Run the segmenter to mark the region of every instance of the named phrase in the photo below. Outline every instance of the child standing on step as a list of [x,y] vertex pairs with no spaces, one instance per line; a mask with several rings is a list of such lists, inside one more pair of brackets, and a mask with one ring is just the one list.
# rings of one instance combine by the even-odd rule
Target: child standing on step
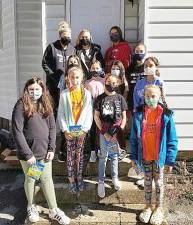
[[[178,141],[177,139],[175,125],[173,119],[173,112],[164,105],[158,102],[161,96],[161,91],[159,86],[153,85],[147,85],[144,90],[145,104],[137,109],[133,117],[133,123],[130,136],[131,152],[130,158],[134,167],[138,166],[142,168],[144,172],[145,180],[145,194],[146,206],[144,210],[139,217],[141,222],[147,223],[150,221],[151,224],[157,225],[161,225],[164,219],[163,211],[162,206],[164,191],[163,176],[164,168],[166,172],[171,172],[176,159],[177,151],[177,145]],[[153,180],[155,181],[156,191],[156,204],[154,210],[152,204],[152,184]]]
[[83,153],[85,137],[87,133],[90,129],[92,124],[93,118],[93,113],[92,100],[91,93],[86,89],[84,87],[82,83],[83,81],[83,71],[78,67],[74,67],[68,70],[68,75],[69,87],[61,93],[58,111],[58,119],[60,127],[66,139],[67,145],[67,166],[69,182],[69,189],[71,193],[75,194],[79,191],[83,191],[84,187],[83,178],[83,161],[84,157]]
[[34,199],[34,192],[35,180],[32,174],[30,176],[29,171],[36,166],[41,165],[41,172],[40,179],[42,186],[49,208],[49,218],[59,221],[59,224],[69,224],[70,220],[57,206],[53,181],[52,178],[52,161],[54,157],[56,134],[55,120],[54,117],[50,97],[43,82],[40,78],[35,77],[30,79],[26,82],[22,96],[15,105],[12,116],[12,125],[14,138],[17,146],[17,154],[25,174],[25,180],[24,187],[28,202],[27,211],[29,222],[39,222],[39,214],[37,208],[33,203]]
[[105,197],[105,185],[104,187],[105,174],[107,158],[109,157],[111,160],[111,171],[112,181],[116,190],[120,190],[121,187],[118,178],[118,157],[120,148],[117,139],[117,133],[120,129],[123,130],[125,126],[126,122],[126,116],[127,104],[123,96],[117,93],[119,81],[118,83],[119,78],[115,75],[108,74],[110,75],[106,75],[105,82],[105,92],[97,97],[94,107],[95,110],[94,115],[95,121],[97,126],[100,131],[100,142],[99,165],[99,172],[98,194],[101,198]]

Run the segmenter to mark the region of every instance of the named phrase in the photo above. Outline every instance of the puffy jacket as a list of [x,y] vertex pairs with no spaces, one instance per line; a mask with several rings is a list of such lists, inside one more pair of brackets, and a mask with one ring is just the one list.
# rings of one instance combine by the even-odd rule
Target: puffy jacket
[[[178,139],[176,133],[175,125],[173,119],[173,112],[170,110],[166,108],[161,104],[160,104],[163,108],[162,120],[161,128],[160,143],[159,158],[158,162],[161,169],[164,165],[174,166],[172,165],[174,165],[177,154]],[[143,111],[143,107],[140,107],[137,112],[134,113],[133,120],[130,137],[130,147],[131,151],[130,158],[131,160],[135,160],[140,167],[143,168],[142,163],[143,156],[142,153],[142,129]]]
[[129,66],[131,62],[131,49],[128,42],[124,41],[125,42],[121,42],[116,45],[111,46],[113,47],[108,48],[105,54],[105,70],[108,74],[109,73],[111,72],[111,68],[113,61],[118,60],[122,62],[126,71],[127,71]]

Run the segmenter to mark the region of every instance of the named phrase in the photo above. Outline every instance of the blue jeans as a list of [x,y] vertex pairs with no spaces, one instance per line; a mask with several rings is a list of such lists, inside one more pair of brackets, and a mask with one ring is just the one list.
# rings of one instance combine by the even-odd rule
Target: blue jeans
[[[103,135],[100,134],[100,151],[98,157],[99,155],[99,168],[98,166],[99,181],[104,182],[105,178],[106,165],[108,156],[108,154],[112,154],[113,153],[108,150],[106,141]],[[113,155],[110,160],[111,162],[111,177],[114,178],[118,178],[118,154],[113,154]]]

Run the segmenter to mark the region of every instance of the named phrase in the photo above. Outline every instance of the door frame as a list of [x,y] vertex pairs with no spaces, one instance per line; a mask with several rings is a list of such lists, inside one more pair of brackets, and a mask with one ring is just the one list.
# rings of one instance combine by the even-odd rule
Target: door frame
[[[125,35],[125,0],[119,0],[120,2],[120,17],[119,19],[120,23],[119,25],[122,31],[124,37]],[[66,0],[65,7],[66,11],[65,9],[66,15],[66,20],[70,25],[71,23],[71,0]]]

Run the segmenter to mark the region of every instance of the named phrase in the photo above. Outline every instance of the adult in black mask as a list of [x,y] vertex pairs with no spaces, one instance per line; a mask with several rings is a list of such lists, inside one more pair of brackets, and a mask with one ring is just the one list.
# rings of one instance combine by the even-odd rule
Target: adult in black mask
[[91,34],[89,30],[84,29],[79,33],[76,44],[76,53],[80,59],[81,61],[82,68],[85,75],[86,79],[90,79],[91,77],[90,72],[90,68],[93,62],[95,62],[97,59],[101,64],[103,69],[104,67],[104,62],[103,57],[101,53],[101,49],[100,45],[98,45],[92,42],[92,38]]
[[59,91],[58,84],[61,76],[64,75],[67,67],[67,60],[70,55],[75,54],[75,49],[71,44],[71,30],[68,23],[64,21],[63,21],[59,23],[58,34],[59,32],[59,40],[56,41],[48,45],[44,53],[44,55],[42,61],[42,66],[46,74],[46,84],[51,96],[52,96],[54,103],[54,109],[55,119],[57,115],[57,111],[59,100]]
[[117,60],[122,62],[124,66],[126,73],[128,70],[128,68],[130,64],[131,58],[131,50],[128,42],[123,39],[122,32],[119,26],[113,26],[110,30],[109,34],[111,42],[112,42],[112,46],[107,49],[105,55],[105,71],[106,73],[110,73],[111,71],[111,67],[113,63],[113,62]]

